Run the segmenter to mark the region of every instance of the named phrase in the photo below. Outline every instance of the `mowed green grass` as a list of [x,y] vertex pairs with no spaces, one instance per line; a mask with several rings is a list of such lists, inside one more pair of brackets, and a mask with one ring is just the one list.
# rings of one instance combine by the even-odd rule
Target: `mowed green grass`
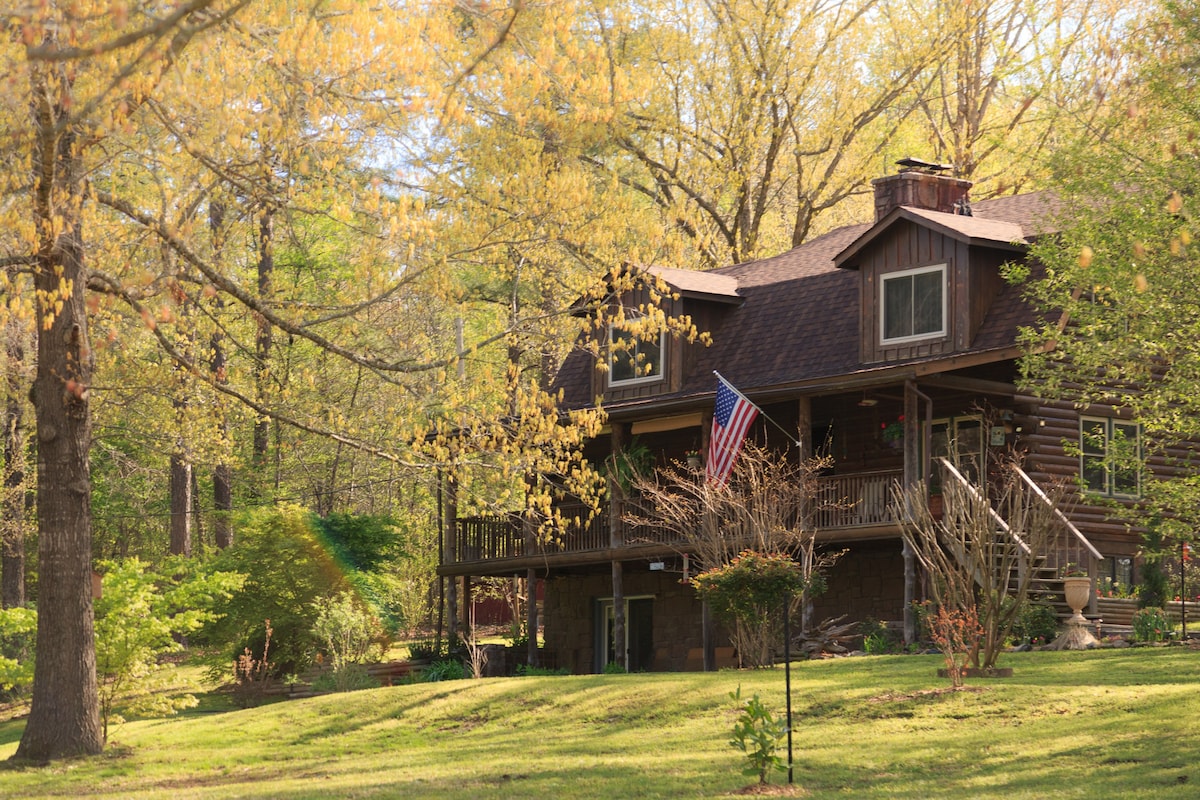
[[[405,686],[285,702],[257,708],[126,723],[112,733],[113,744],[106,755],[44,766],[0,769],[0,797],[345,798],[728,798],[753,781],[739,773],[745,759],[727,743],[737,708],[728,693],[758,694],[783,713],[784,674],[781,668],[767,671],[489,679]],[[949,692],[935,674],[941,659],[931,656],[855,658],[793,664],[795,781],[806,797],[903,798],[1192,798],[1200,796],[1200,651],[1178,647],[1070,653],[1007,654],[1001,664],[1016,669],[1013,678],[970,680],[966,691]],[[0,759],[15,752],[22,722],[0,724]]]

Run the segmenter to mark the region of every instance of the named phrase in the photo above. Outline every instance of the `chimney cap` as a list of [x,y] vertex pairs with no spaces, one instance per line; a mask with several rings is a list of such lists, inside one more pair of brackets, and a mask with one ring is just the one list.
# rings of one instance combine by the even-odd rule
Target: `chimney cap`
[[953,169],[953,165],[929,162],[909,156],[894,162],[903,169],[901,171],[916,170],[935,174]]

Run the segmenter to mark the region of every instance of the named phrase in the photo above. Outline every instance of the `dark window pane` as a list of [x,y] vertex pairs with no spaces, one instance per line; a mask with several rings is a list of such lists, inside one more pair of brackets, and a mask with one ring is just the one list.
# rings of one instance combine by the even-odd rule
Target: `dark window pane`
[[613,330],[612,335],[613,346],[612,351],[610,380],[614,382],[630,380],[636,377],[634,361],[637,353],[637,348],[628,332]]
[[1082,460],[1082,476],[1084,483],[1088,490],[1101,493],[1107,493],[1107,471],[1104,465],[1104,459],[1085,455]]
[[885,279],[884,286],[884,339],[907,337],[913,334],[912,323],[913,282],[911,275],[899,278]]
[[939,270],[923,273],[913,276],[913,335],[937,333],[943,331],[943,273]]

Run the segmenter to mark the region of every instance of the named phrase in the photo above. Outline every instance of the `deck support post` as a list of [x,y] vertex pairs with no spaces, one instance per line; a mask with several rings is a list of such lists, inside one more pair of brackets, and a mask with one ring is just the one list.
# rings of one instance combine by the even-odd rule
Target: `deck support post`
[[[457,484],[451,468],[444,473],[443,486],[444,554],[447,565],[457,563],[458,558],[456,529],[457,525]],[[451,577],[447,582],[446,600],[447,632],[447,640],[452,642],[458,637],[458,598],[457,581]]]
[[[907,380],[904,387],[904,467],[903,480],[906,498],[913,498],[913,488],[919,484],[924,485],[928,478],[922,469],[922,448],[920,433],[925,429],[919,417],[918,392],[915,381]],[[915,555],[905,539],[901,550],[904,566],[903,635],[905,644],[913,644],[917,638],[916,621],[914,606],[917,580]],[[906,509],[906,515],[910,520],[917,513],[917,509]]]
[[[618,556],[612,562],[613,620],[613,645],[615,662],[628,671],[626,647],[626,612],[623,588],[623,565]],[[610,504],[609,531],[610,547],[617,552],[623,545],[622,521],[624,500],[624,490],[618,481],[614,470],[610,470],[609,481]],[[628,425],[621,423],[613,423],[611,435],[611,451],[614,459],[620,457],[627,443]]]
[[537,572],[535,568],[529,567],[526,574],[526,602],[527,664],[534,667],[539,666],[537,588]]
[[[797,439],[799,443],[799,460],[802,465],[813,458],[812,427],[812,409],[811,398],[806,395],[800,397],[797,402]],[[802,634],[806,634],[812,629],[813,605],[812,594],[805,590],[801,596],[801,614],[800,625]],[[804,527],[808,533],[815,534],[815,522],[813,518],[813,498],[805,496],[803,511]],[[806,580],[811,576],[813,561],[811,547],[805,546],[801,553],[803,572]]]

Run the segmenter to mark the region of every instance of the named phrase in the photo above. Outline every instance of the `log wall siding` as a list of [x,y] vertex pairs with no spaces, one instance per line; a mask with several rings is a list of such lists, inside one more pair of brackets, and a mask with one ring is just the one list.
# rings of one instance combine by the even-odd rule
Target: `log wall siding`
[[[1028,452],[1027,473],[1042,486],[1060,482],[1068,488],[1064,511],[1072,521],[1105,555],[1135,556],[1138,551],[1145,529],[1139,524],[1134,499],[1115,499],[1120,508],[1089,501],[1078,489],[1079,456],[1068,452],[1067,443],[1079,443],[1080,416],[1121,417],[1114,408],[1096,405],[1081,411],[1070,401],[1049,401],[1027,395],[1017,395],[1015,402],[1020,411],[1017,422],[1024,430],[1019,443]],[[1182,476],[1185,471],[1178,465],[1188,454],[1188,447],[1177,447],[1151,453],[1147,460],[1150,473],[1158,479]]]

